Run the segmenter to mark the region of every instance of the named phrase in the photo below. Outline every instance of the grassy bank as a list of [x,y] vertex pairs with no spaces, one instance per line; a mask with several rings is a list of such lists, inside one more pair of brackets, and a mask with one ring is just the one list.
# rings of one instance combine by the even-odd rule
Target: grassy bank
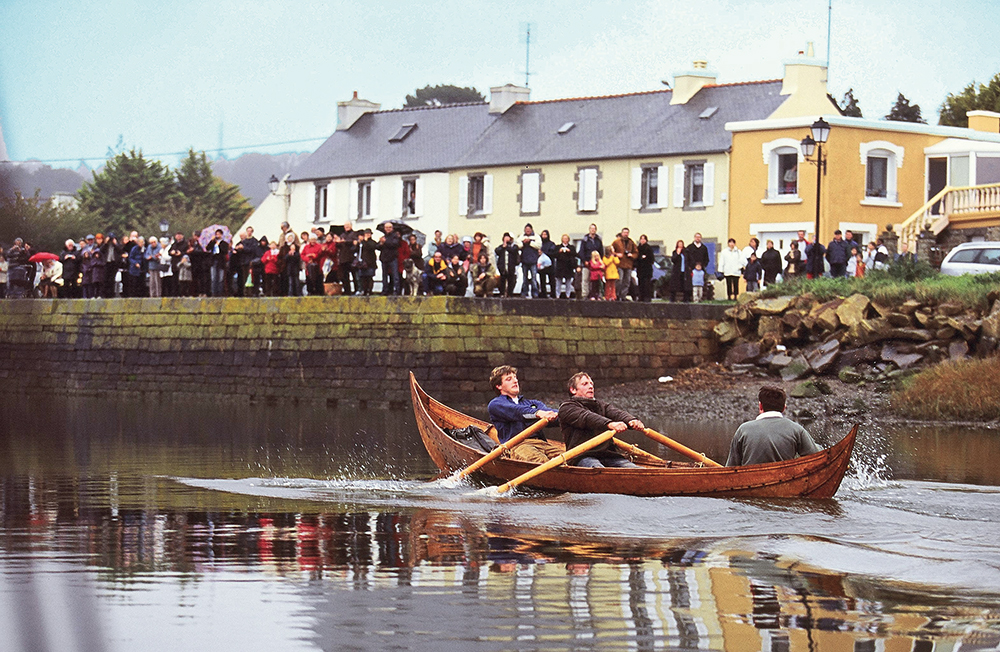
[[899,413],[910,418],[932,420],[992,421],[1000,418],[1000,383],[995,381],[1000,375],[1000,355],[982,359],[973,359],[942,363],[929,368],[913,376],[907,380],[903,390],[893,394],[892,407]]
[[915,299],[925,304],[958,303],[967,308],[984,311],[989,308],[988,294],[1000,288],[1000,273],[954,277],[942,275],[926,264],[897,264],[884,271],[876,270],[869,272],[862,278],[830,278],[812,279],[798,278],[769,287],[760,294],[764,298],[788,295],[812,294],[822,301],[858,294],[863,294],[875,302],[890,305],[898,305],[909,299]]

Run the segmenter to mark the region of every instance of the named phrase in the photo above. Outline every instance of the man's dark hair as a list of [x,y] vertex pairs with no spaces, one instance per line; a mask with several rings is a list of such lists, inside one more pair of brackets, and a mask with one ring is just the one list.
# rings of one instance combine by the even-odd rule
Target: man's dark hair
[[491,387],[498,391],[504,377],[509,374],[513,374],[516,376],[518,372],[517,368],[509,365],[502,365],[494,368],[491,373],[490,378],[490,383]]
[[781,387],[774,385],[763,385],[759,391],[758,398],[760,404],[764,412],[772,411],[779,412],[785,411],[786,397],[785,391]]
[[578,372],[572,376],[569,380],[567,384],[567,388],[572,394],[572,390],[576,387],[578,380],[584,377],[590,377],[588,373],[584,372]]
[[840,235],[843,233],[839,229],[834,231],[834,235]]

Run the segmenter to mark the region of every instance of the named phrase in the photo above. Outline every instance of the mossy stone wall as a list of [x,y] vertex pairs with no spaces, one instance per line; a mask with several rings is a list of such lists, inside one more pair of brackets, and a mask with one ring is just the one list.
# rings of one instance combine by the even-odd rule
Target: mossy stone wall
[[240,299],[242,298],[81,300],[24,300],[0,302],[0,377],[10,391],[50,391],[62,394],[208,394],[271,400],[324,399],[330,402],[409,402],[407,375],[411,369],[429,392],[445,401],[482,401],[493,396],[486,379],[492,366],[515,364],[533,392],[559,391],[570,374],[586,369],[599,383],[651,378],[713,358],[717,352],[713,328],[722,318],[722,307],[713,305],[613,303],[530,300],[484,300],[460,298],[352,297]]

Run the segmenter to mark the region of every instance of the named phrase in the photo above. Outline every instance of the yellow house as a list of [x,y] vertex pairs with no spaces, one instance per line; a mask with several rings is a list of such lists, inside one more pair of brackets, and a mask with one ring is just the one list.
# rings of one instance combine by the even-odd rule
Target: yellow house
[[[944,189],[1000,183],[1000,134],[983,130],[855,118],[826,114],[785,119],[736,122],[726,125],[732,136],[729,234],[743,244],[748,238],[773,239],[777,248],[784,250],[799,230],[815,233],[818,213],[820,242],[829,243],[835,230],[851,230],[862,243],[876,238],[891,225],[898,234],[900,227],[916,214],[938,215],[940,200],[931,201]],[[806,160],[800,145],[819,116],[829,124],[828,140],[822,147],[825,169],[816,163],[819,151]],[[939,234],[947,225],[947,219],[937,230]],[[820,195],[817,209],[817,186]]]

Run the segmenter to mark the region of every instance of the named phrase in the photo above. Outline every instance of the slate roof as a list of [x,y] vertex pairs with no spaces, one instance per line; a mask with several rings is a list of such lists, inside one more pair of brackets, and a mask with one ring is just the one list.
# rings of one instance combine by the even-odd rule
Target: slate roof
[[[293,180],[301,180],[383,175],[490,166],[704,154],[728,151],[732,135],[724,129],[726,122],[765,119],[787,98],[780,95],[781,80],[770,81],[706,86],[685,104],[670,105],[672,91],[657,91],[614,96],[517,103],[503,114],[489,115],[488,104],[480,103],[376,112],[362,116],[350,129],[334,133],[293,175]],[[388,142],[403,124],[415,122],[418,126],[402,142]],[[707,120],[698,117],[712,106],[718,108]],[[563,135],[556,132],[569,121],[575,126]]]
[[[347,130],[337,131],[321,145],[292,175],[292,181],[302,180],[400,174],[453,169],[488,127],[500,115],[489,115],[487,103],[471,103],[441,106],[381,111],[364,114]],[[403,141],[390,143],[389,139],[395,135],[403,125],[416,122],[416,127]]]

